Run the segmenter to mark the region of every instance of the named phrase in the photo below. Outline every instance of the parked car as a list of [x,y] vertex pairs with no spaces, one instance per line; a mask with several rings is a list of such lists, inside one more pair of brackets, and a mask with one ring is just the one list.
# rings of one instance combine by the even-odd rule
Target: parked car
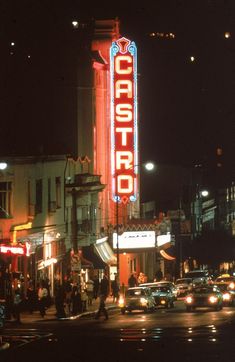
[[145,312],[154,311],[155,309],[155,303],[154,298],[149,287],[133,287],[131,288],[130,288],[126,291],[125,296],[120,296],[119,301],[119,307],[121,308],[121,312],[123,315],[127,311],[132,312],[130,311],[137,310],[142,310]]
[[180,278],[175,281],[175,285],[177,289],[177,297],[185,296],[186,294],[192,290],[193,286],[193,282],[192,278]]
[[194,288],[193,289],[186,297],[185,300],[186,310],[190,312],[190,311],[194,310],[199,307],[207,307],[212,308],[216,310],[221,310],[223,307],[223,296],[221,292],[217,286],[212,286],[207,285],[203,286],[199,286]]

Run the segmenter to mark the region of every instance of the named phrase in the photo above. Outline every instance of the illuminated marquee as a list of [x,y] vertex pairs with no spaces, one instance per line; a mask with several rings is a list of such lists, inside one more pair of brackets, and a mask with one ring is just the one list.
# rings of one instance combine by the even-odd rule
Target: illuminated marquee
[[111,158],[112,180],[112,188],[113,200],[125,203],[129,200],[136,201],[137,195],[138,156],[137,131],[137,50],[134,42],[123,37],[113,43],[110,50],[111,82]]
[[29,250],[30,252],[30,245],[31,244],[27,243],[23,246],[17,245],[18,246],[10,245],[0,245],[0,253],[12,255],[24,255],[28,256],[30,255]]

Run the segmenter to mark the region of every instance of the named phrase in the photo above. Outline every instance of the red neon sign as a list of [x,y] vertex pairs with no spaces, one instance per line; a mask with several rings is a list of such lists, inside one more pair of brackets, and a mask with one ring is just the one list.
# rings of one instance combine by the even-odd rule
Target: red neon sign
[[8,245],[0,245],[0,253],[14,255],[24,255],[29,256],[29,254],[30,244],[28,243],[27,242],[25,246],[21,246],[17,245],[18,246]]
[[137,196],[137,175],[138,171],[137,167],[138,163],[137,146],[137,74],[136,47],[134,43],[125,38],[122,38],[112,44],[110,56],[111,62],[111,118],[112,168],[112,180],[113,200],[118,201],[127,202],[128,200],[135,201]]

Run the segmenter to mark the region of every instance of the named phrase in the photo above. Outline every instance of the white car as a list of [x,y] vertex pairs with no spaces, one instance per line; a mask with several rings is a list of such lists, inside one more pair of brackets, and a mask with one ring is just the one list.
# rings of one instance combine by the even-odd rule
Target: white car
[[177,289],[174,283],[170,281],[162,280],[162,281],[150,283],[145,283],[138,285],[141,286],[146,286],[144,287],[153,286],[164,286],[171,289],[172,292],[174,296],[175,301],[177,298]]
[[144,287],[134,287],[130,288],[126,291],[125,296],[120,296],[119,301],[119,306],[123,315],[126,311],[130,312],[134,310],[141,310],[145,312],[154,311],[155,309],[155,301],[152,295],[150,288]]
[[175,281],[175,283],[177,290],[177,297],[185,296],[187,293],[191,291],[193,287],[193,283],[192,278],[180,278]]

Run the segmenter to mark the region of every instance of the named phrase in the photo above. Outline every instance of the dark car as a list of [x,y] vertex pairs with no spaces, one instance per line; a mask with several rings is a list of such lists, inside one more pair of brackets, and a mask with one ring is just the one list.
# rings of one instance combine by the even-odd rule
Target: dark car
[[195,308],[204,307],[212,308],[216,310],[221,310],[223,307],[223,296],[221,292],[218,288],[217,286],[198,286],[200,287],[196,287],[186,296],[185,300],[186,310],[190,312],[191,311],[197,309]]
[[166,286],[150,285],[149,288],[150,288],[155,301],[156,306],[161,306],[165,308],[170,308],[174,307],[174,303],[175,297],[173,293],[172,289]]
[[121,296],[120,295],[119,302],[119,306],[121,309],[121,313],[123,314],[127,311],[132,312],[130,311],[137,310],[141,310],[145,312],[152,311],[156,310],[155,309],[155,302],[151,292],[150,288],[144,287],[134,287],[128,289],[125,294],[125,297]]

